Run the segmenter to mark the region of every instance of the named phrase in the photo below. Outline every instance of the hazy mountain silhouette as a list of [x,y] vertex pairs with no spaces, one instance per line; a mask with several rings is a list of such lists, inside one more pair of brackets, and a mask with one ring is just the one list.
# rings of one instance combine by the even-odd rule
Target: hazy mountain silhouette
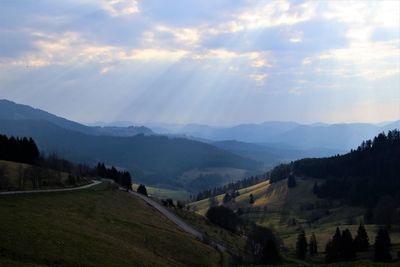
[[[267,122],[260,124],[246,124],[230,127],[220,128],[193,124],[167,127],[169,125],[164,125],[159,128],[154,127],[153,129],[162,129],[168,133],[179,134],[208,139],[213,141],[234,140],[247,143],[268,143],[287,144],[289,147],[304,150],[320,150],[347,151],[356,146],[362,141],[373,137],[383,131],[400,127],[400,120],[379,125],[364,123],[349,123],[335,124],[317,123],[306,125],[290,122]],[[313,157],[318,155],[309,155]]]
[[298,159],[308,157],[324,157],[333,155],[344,152],[346,151],[340,150],[329,149],[323,148],[319,148],[301,149],[285,144],[278,143],[260,144],[249,143],[232,140],[224,141],[211,142],[215,146],[221,148],[241,156],[249,158],[264,163],[264,167],[270,168],[280,163],[287,162]]
[[138,127],[134,126],[124,127],[91,127],[62,118],[42,110],[33,108],[29,106],[25,105],[17,104],[11,101],[5,100],[0,100],[0,119],[13,120],[44,120],[52,123],[66,129],[92,135],[100,135],[123,136],[133,136],[139,134],[154,134],[150,129],[143,126]]
[[228,167],[250,170],[258,169],[258,164],[254,161],[239,156],[217,148],[211,145],[200,142],[179,138],[170,138],[163,136],[150,136],[138,135],[131,137],[99,136],[89,135],[66,129],[44,120],[0,120],[0,133],[8,135],[33,137],[40,149],[48,153],[55,152],[69,160],[80,162],[95,163],[99,161],[125,168],[133,173],[134,179],[153,184],[160,183],[178,186],[175,179],[184,172],[195,168]]

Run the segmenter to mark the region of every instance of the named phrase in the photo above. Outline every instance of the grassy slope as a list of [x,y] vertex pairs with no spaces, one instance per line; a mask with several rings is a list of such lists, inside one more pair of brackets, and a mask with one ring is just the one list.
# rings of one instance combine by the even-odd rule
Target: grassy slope
[[169,221],[143,202],[123,192],[107,190],[102,188],[96,190],[62,193],[34,194],[11,196],[0,196],[0,227],[1,231],[0,240],[0,266],[219,266],[220,254],[213,249],[201,243],[179,229]]
[[[170,198],[176,200],[180,200],[185,201],[189,199],[190,193],[181,189],[175,189],[177,190],[172,189],[168,189],[150,186],[146,186],[147,191],[150,197],[151,196],[159,199],[163,199]],[[136,191],[139,185],[137,184],[133,184],[132,186],[133,190],[135,190]]]
[[[338,226],[343,230],[349,228],[354,237],[358,227],[358,222],[362,217],[364,211],[362,208],[347,206],[342,206],[330,209],[330,214],[322,217],[321,219],[310,225],[305,223],[306,219],[313,211],[302,210],[301,207],[307,203],[318,203],[322,201],[312,194],[312,188],[316,180],[310,179],[305,180],[297,179],[297,187],[288,189],[286,180],[271,184],[267,181],[240,190],[240,195],[235,199],[235,203],[228,204],[235,208],[240,207],[245,208],[250,207],[254,208],[249,213],[245,213],[243,217],[247,218],[267,227],[273,228],[283,241],[283,245],[294,252],[296,240],[300,227],[304,228],[307,235],[311,235],[313,231],[317,238],[319,251],[324,251],[326,244],[335,231]],[[205,214],[211,202],[209,198],[189,204],[193,210],[202,215]],[[392,251],[394,255],[400,246],[400,231],[393,231],[390,236],[394,246]],[[378,227],[377,225],[365,225],[371,242],[373,244]],[[298,225],[290,226],[287,224],[288,220],[294,218],[298,221]],[[249,194],[253,194],[256,202],[252,205],[249,204]],[[221,204],[223,195],[220,195],[215,198]],[[361,258],[370,258],[370,253],[367,255],[360,255]],[[322,253],[316,260],[321,261],[324,259]],[[349,225],[348,218],[353,218],[354,223]]]

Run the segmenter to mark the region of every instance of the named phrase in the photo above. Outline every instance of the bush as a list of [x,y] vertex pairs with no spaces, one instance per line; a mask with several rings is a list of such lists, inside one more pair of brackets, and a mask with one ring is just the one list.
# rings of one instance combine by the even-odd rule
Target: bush
[[232,232],[236,232],[239,225],[240,225],[241,221],[239,217],[230,209],[226,207],[222,206],[220,206],[210,207],[206,214],[206,217],[213,223]]
[[137,192],[146,196],[148,196],[147,190],[145,186],[142,184],[141,183],[137,189]]
[[277,244],[278,243],[271,229],[259,226],[252,224],[248,235],[246,247],[249,252],[253,257],[255,263],[264,264],[276,264],[281,262],[281,258]]

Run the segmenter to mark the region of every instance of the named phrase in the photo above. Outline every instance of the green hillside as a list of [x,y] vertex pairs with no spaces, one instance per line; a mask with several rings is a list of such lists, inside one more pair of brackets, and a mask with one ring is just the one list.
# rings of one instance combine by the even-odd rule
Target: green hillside
[[172,223],[140,200],[123,192],[108,189],[106,185],[98,185],[97,189],[75,192],[17,195],[13,196],[0,196],[0,266],[108,266],[221,266],[221,257],[220,253],[196,240],[191,236],[183,232]]
[[[294,253],[297,236],[301,228],[305,230],[307,237],[313,233],[315,233],[318,243],[318,248],[319,254],[313,258],[312,262],[316,263],[322,263],[324,258],[323,252],[326,244],[335,232],[336,227],[343,229],[348,228],[355,237],[359,222],[363,219],[365,208],[354,206],[346,205],[339,201],[334,201],[330,203],[326,200],[320,199],[313,194],[312,191],[315,181],[320,182],[320,180],[314,179],[303,179],[297,178],[297,187],[291,188],[287,188],[287,179],[270,184],[269,181],[264,181],[258,184],[239,190],[240,195],[236,197],[234,201],[223,204],[235,210],[242,209],[243,213],[241,217],[255,222],[259,225],[272,228],[280,238],[284,247],[289,250],[288,257],[295,257]],[[219,195],[212,199],[204,199],[190,204],[191,209],[201,215],[205,215],[212,202],[222,206],[223,195]],[[392,250],[393,258],[397,258],[396,253],[400,246],[400,232],[397,226],[393,226],[390,235],[393,246]],[[375,224],[365,224],[371,243],[373,242],[379,226]],[[370,259],[372,251],[359,255],[360,258]],[[249,197],[251,193],[255,200],[254,204],[249,204]],[[332,266],[352,266],[354,265],[334,265]]]

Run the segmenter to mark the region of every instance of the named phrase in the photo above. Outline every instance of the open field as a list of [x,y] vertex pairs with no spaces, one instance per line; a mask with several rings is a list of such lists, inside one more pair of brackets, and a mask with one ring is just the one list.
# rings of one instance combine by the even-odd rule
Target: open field
[[0,266],[139,266],[221,266],[221,257],[220,253],[183,232],[172,223],[142,201],[124,192],[109,190],[106,185],[98,185],[95,189],[76,192],[5,196],[0,196],[0,228],[3,232],[0,236]]
[[[163,199],[170,198],[176,200],[186,201],[189,200],[190,194],[190,193],[186,191],[181,189],[177,190],[161,188],[157,187],[150,186],[146,186],[147,191],[150,197],[151,196],[159,199]],[[135,192],[140,184],[132,184],[132,188]]]

